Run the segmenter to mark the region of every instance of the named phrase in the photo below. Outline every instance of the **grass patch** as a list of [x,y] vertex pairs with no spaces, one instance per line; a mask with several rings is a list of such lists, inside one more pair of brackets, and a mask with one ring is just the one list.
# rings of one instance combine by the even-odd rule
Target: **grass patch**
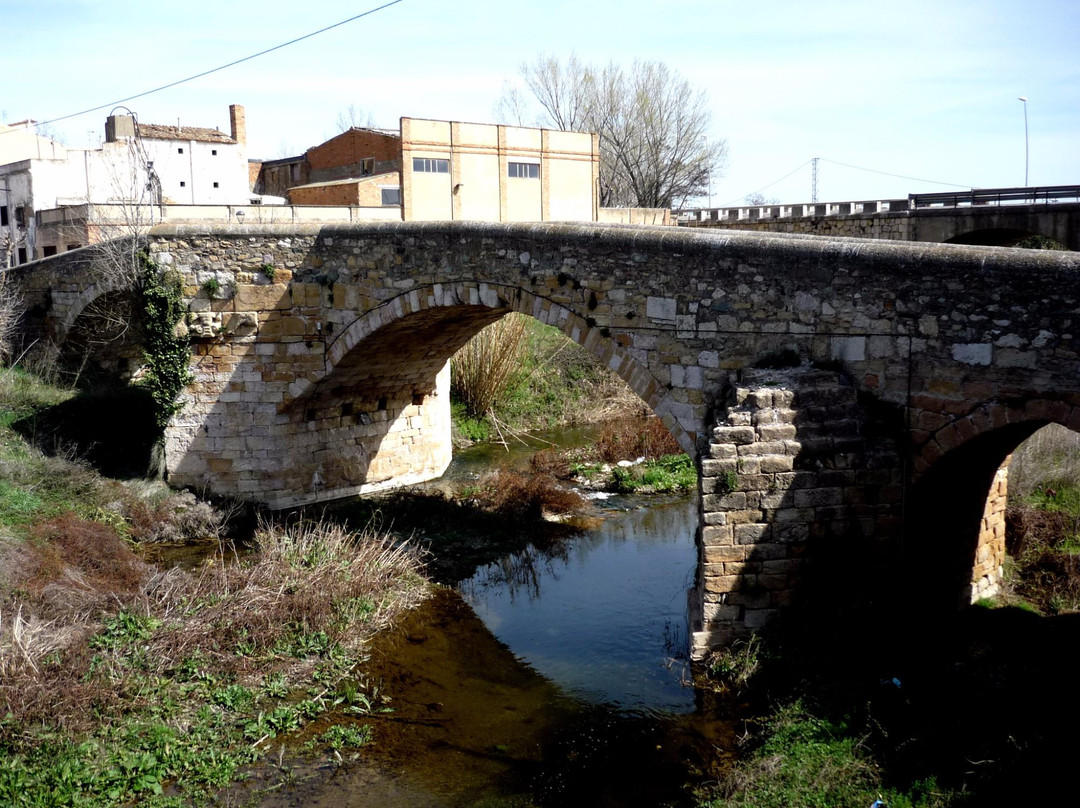
[[685,454],[665,456],[636,465],[612,468],[612,488],[619,493],[631,493],[643,491],[658,493],[684,492],[697,489],[697,474],[691,459]]
[[1046,615],[1080,613],[1080,436],[1057,424],[1050,424],[1037,432],[1017,448],[1009,467],[1009,500],[1006,516],[1006,548],[1009,558],[1005,572],[1005,591],[998,601],[1002,605],[1025,607]]
[[[334,526],[303,524],[286,530],[267,526],[258,533],[256,552],[235,564],[214,561],[193,575],[176,569],[163,574],[141,564],[138,586],[108,593],[116,611],[83,608],[81,597],[58,593],[82,574],[68,566],[51,587],[36,587],[31,580],[5,590],[0,640],[0,712],[8,716],[0,727],[0,805],[118,805],[157,798],[168,784],[189,798],[209,794],[233,781],[243,766],[259,758],[269,740],[298,729],[317,716],[361,699],[352,673],[370,636],[423,595],[425,588],[414,553],[374,533],[356,535]],[[328,745],[360,740],[360,735],[331,735]],[[378,604],[358,610],[356,603]]]
[[71,454],[47,455],[13,429],[72,399],[73,392],[54,388],[14,369],[0,372],[0,599],[0,806],[176,805],[206,798],[235,779],[246,765],[259,758],[271,739],[296,730],[329,710],[378,707],[377,688],[360,682],[357,671],[366,641],[427,591],[415,553],[381,534],[305,523],[286,529],[267,526],[258,531],[253,552],[242,559],[218,557],[195,572],[162,571],[138,558],[133,548],[139,542],[221,534],[222,516],[207,504],[148,482],[104,479]]
[[759,739],[759,745],[749,759],[737,765],[718,790],[718,794],[700,801],[701,808],[733,808],[750,805],[754,808],[834,808],[838,806],[870,806],[878,798],[891,808],[926,808],[949,805],[948,797],[940,793],[933,780],[916,782],[902,792],[883,785],[881,770],[865,747],[860,732],[844,721],[833,721],[816,716],[799,701],[776,711],[765,725]]
[[[452,394],[457,405],[454,416],[459,435],[473,441],[490,440],[497,434],[492,416],[504,427],[515,432],[541,430],[574,424],[595,423],[629,415],[643,415],[645,410],[644,404],[615,373],[556,328],[527,317],[514,315],[521,329],[515,332],[515,364],[503,376],[497,393],[489,398],[489,409],[482,410],[470,405],[452,369]],[[466,423],[468,418],[480,421],[484,426]],[[487,351],[495,357],[494,347],[488,346]],[[470,343],[463,351],[477,349]],[[503,363],[487,362],[489,368]]]

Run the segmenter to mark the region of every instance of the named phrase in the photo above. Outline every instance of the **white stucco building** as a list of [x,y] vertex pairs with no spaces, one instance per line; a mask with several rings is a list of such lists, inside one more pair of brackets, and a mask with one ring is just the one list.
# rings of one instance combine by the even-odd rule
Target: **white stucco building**
[[111,115],[106,121],[105,140],[98,149],[73,149],[33,133],[33,121],[0,128],[0,266],[10,266],[72,249],[114,234],[115,229],[144,224],[154,205],[214,205],[245,204],[250,201],[244,108],[238,104],[229,106],[229,134],[213,128],[139,123],[133,115]]

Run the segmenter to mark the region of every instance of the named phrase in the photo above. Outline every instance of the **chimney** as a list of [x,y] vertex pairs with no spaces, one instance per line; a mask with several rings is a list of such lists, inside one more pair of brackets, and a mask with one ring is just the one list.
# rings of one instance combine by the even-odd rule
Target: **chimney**
[[230,115],[231,137],[238,143],[242,145],[246,144],[246,124],[245,111],[243,106],[238,104],[232,104],[229,108]]
[[111,115],[107,117],[105,128],[106,142],[116,142],[125,138],[134,138],[136,133],[132,116],[128,115]]

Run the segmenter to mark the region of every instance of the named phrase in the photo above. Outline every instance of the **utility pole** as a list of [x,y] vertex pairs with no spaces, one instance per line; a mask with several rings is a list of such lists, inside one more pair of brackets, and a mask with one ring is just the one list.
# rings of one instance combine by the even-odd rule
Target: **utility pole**
[[818,199],[818,165],[819,157],[814,157],[812,160],[812,178],[811,203],[817,203]]
[[1025,179],[1024,183],[1025,187],[1028,187],[1029,181],[1029,161],[1028,132],[1027,98],[1025,97],[1018,97],[1018,100],[1023,103],[1025,139]]

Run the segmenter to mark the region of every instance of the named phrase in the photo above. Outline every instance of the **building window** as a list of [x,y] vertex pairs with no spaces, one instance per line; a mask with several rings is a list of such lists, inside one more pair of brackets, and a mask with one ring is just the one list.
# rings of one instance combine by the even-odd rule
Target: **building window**
[[26,211],[25,206],[19,206],[15,208],[15,215],[16,225],[21,228],[26,228]]
[[219,188],[219,182],[215,182],[217,181],[213,182],[213,188]]
[[365,158],[361,160],[361,176],[369,176],[374,174],[374,158]]
[[43,257],[49,257],[57,255],[57,248],[54,244],[49,246],[43,246],[42,253]]
[[518,162],[508,162],[508,176],[514,178],[525,178],[538,179],[540,174],[540,168],[539,164]]
[[184,153],[184,149],[182,147],[178,147],[177,152],[178,154],[182,154]]
[[186,182],[184,181],[180,181],[179,185],[180,185],[181,188],[186,187]]
[[83,245],[75,243],[77,244],[67,244],[66,246],[66,250],[69,251],[77,249],[81,247]]
[[413,157],[413,171],[425,173],[449,173],[449,159]]
[[212,156],[217,156],[218,152],[216,149],[212,149],[211,152]]
[[9,222],[8,213],[8,206],[0,206],[0,226],[8,226]]
[[19,247],[18,250],[18,263],[21,264],[27,263],[27,251],[25,247]]
[[395,206],[401,204],[400,188],[383,188],[381,191],[381,204],[385,206]]
[[290,165],[290,169],[291,181],[296,182],[300,181],[301,167],[299,163],[295,163]]

